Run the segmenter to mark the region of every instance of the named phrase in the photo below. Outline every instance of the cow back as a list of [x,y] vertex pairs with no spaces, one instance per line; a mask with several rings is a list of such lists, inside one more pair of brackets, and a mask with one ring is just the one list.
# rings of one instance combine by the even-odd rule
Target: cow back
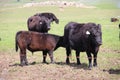
[[29,31],[21,31],[21,32],[18,36],[18,41],[22,49],[23,45],[25,49],[26,48],[31,51],[33,52],[36,51],[41,51],[45,50],[49,51],[50,50],[54,50],[55,47],[59,39],[59,36],[45,33],[41,33]]

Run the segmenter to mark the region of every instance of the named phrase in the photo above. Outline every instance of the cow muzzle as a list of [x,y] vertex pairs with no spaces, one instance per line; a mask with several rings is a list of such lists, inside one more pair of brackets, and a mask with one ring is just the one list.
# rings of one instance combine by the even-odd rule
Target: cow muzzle
[[47,30],[50,30],[50,27],[48,27]]
[[101,44],[102,46],[102,42],[100,41],[96,43],[100,46]]

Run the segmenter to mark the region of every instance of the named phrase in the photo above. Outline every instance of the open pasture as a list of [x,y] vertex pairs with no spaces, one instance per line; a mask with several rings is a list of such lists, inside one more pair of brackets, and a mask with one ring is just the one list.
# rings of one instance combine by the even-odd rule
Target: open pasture
[[[23,2],[20,4],[16,3],[12,3],[14,4],[18,4],[18,6],[16,5],[12,5],[4,6],[0,7],[0,80],[119,80],[120,78],[120,47],[119,32],[118,25],[120,21],[114,23],[110,22],[110,18],[113,17],[120,16],[120,9],[114,8],[109,8],[111,9],[106,8],[104,9],[98,8],[90,9],[86,8],[70,7],[64,7],[61,11],[58,6],[40,6],[26,7],[22,7]],[[83,23],[89,22],[93,22],[101,24],[102,26],[103,37],[102,38],[103,40],[103,44],[100,48],[100,50],[98,54],[98,67],[91,69],[93,70],[88,70],[87,65],[88,67],[88,62],[87,58],[86,53],[81,53],[80,57],[82,65],[76,65],[76,61],[74,49],[72,52],[71,64],[66,66],[65,62],[66,56],[65,52],[66,52],[64,48],[60,48],[55,51],[54,54],[54,58],[56,62],[55,64],[43,64],[42,61],[42,56],[41,52],[37,52],[32,55],[28,50],[27,52],[29,65],[24,67],[20,67],[19,64],[19,52],[15,52],[15,35],[17,31],[23,30],[27,30],[27,19],[34,14],[40,12],[51,12],[55,14],[61,22],[58,24],[53,23],[50,31],[48,32],[50,33],[58,35],[63,35],[64,27],[68,22],[73,21]],[[50,63],[50,60],[48,56],[47,59],[48,63]]]

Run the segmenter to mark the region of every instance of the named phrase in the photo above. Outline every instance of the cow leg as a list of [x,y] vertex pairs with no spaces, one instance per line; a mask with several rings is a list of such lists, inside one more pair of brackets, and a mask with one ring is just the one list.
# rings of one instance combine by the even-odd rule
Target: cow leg
[[92,57],[90,52],[87,52],[87,56],[89,61],[89,65],[88,68],[91,69],[92,67]]
[[20,64],[21,66],[26,65],[28,65],[28,62],[26,56],[26,50],[20,50]]
[[48,53],[51,60],[51,63],[54,63],[53,55],[53,51],[49,51]]
[[76,51],[76,53],[77,65],[80,65],[81,64],[80,61],[79,57],[80,53],[79,51]]
[[67,55],[66,59],[66,63],[69,64],[70,64],[70,60],[69,59],[71,52],[70,48],[66,48],[66,57]]
[[94,55],[94,61],[93,66],[96,67],[97,65],[97,53],[92,54]]
[[20,50],[20,66],[23,66],[24,64],[24,57],[22,52]]
[[47,52],[45,51],[43,51],[43,63],[48,63],[46,62]]
[[24,62],[25,60],[25,65],[29,65],[28,64],[27,58],[25,53]]

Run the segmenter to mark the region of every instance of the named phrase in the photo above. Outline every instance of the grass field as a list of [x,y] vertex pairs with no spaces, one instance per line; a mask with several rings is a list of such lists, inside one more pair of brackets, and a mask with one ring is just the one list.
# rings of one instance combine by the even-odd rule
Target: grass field
[[[41,76],[41,79],[46,80],[57,80],[56,78],[59,80],[81,80],[119,80],[120,78],[120,49],[119,32],[118,25],[120,22],[111,23],[110,20],[111,17],[115,17],[120,16],[120,9],[116,8],[98,8],[100,7],[93,9],[82,8],[70,7],[65,7],[61,12],[58,6],[44,6],[28,7],[22,8],[22,4],[25,4],[23,3],[18,3],[13,1],[9,4],[2,6],[4,4],[0,4],[0,40],[0,67],[0,80],[41,80],[39,79]],[[23,30],[27,30],[27,18],[38,12],[51,12],[55,14],[59,19],[61,23],[57,24],[54,23],[50,26],[52,26],[51,30],[48,32],[50,33],[58,35],[63,35],[64,26],[69,22],[72,21],[83,23],[88,22],[94,22],[102,25],[102,29],[103,37],[102,35],[103,43],[103,44],[100,49],[98,56],[98,68],[94,68],[91,71],[87,70],[87,64],[88,62],[85,53],[81,53],[81,60],[82,64],[81,66],[77,66],[74,51],[71,52],[73,52],[71,62],[72,64],[68,66],[69,65],[65,65],[65,59],[66,57],[64,48],[60,48],[54,52],[55,61],[60,63],[54,64],[48,64],[50,65],[39,63],[42,62],[42,56],[41,52],[34,53],[33,57],[29,51],[28,52],[28,59],[29,63],[31,63],[35,61],[37,63],[34,65],[30,65],[26,67],[14,66],[10,67],[10,65],[19,64],[19,54],[15,52],[15,35],[17,31]],[[19,78],[23,76],[22,74],[26,75],[28,77],[24,78]],[[51,76],[43,77],[47,74],[51,74]],[[16,79],[16,74],[20,74],[18,79],[17,77]],[[40,70],[45,72],[41,74]],[[74,77],[68,78],[68,76],[74,76]],[[53,70],[53,72],[47,71],[49,70]],[[35,72],[30,71],[35,69]],[[63,77],[64,74],[69,74]],[[32,74],[33,73],[36,75],[31,76]],[[87,79],[85,75],[89,76],[88,77]],[[37,73],[38,74],[40,75],[38,77]],[[55,74],[57,77],[54,77]],[[58,72],[54,71],[57,70]],[[75,77],[77,74],[76,79]],[[103,5],[98,5],[101,6]],[[48,60],[49,62],[49,57]]]

